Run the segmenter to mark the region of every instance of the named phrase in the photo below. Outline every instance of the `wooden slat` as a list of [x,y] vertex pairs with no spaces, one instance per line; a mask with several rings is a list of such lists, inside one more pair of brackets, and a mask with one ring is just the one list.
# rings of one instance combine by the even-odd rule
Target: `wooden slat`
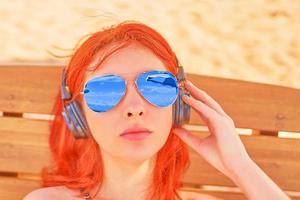
[[33,113],[50,114],[52,105],[54,101],[56,94],[59,89],[60,80],[61,76],[61,66],[46,67],[22,66],[0,66],[0,73],[1,76],[0,81],[0,111],[9,112],[16,112],[25,113],[23,112]]
[[50,155],[50,151],[48,145],[48,139],[49,131],[48,126],[49,121],[44,120],[28,119],[22,118],[4,117],[0,117],[0,171],[9,172],[15,172],[36,173],[40,172],[43,166],[49,162]]
[[0,176],[0,199],[11,200],[18,200],[23,199],[23,197],[27,195],[30,192],[41,187],[40,181],[34,180],[28,180],[20,179],[13,177],[8,177]]
[[[187,78],[200,88],[204,90],[218,102],[219,102],[227,113],[234,119],[236,127],[243,128],[251,128],[259,130],[272,131],[283,131],[300,132],[300,90],[298,89],[281,86],[244,81],[200,75],[191,74],[187,73]],[[45,67],[31,66],[2,66],[0,69],[0,74],[6,74],[0,78],[0,111],[11,112],[27,112],[49,114],[51,110],[55,96],[59,90],[62,66]],[[192,109],[190,124],[204,124],[198,114]]]
[[[1,117],[0,122],[0,171],[34,173],[38,173],[43,166],[47,164],[49,160],[48,138],[47,128],[48,126],[47,121],[37,120],[33,120],[18,118],[9,118]],[[242,142],[244,143],[248,153],[255,162],[277,183],[284,189],[300,191],[300,164],[299,160],[300,154],[300,140],[296,139],[278,138],[270,136],[247,136],[241,135]],[[228,186],[235,186],[233,182],[228,178],[211,166],[190,148],[190,155],[192,163],[183,180],[188,183],[199,184],[214,184]],[[208,133],[195,131],[192,133],[201,137],[206,137]],[[16,123],[20,124],[17,127],[12,125]],[[39,127],[33,129],[29,127]]]
[[48,134],[50,121],[49,120],[33,119],[18,117],[9,117],[3,116],[5,117],[0,117],[0,131],[10,131],[23,133],[26,132],[41,134]]
[[[220,78],[209,76],[205,76],[193,74],[187,74],[187,79],[191,80],[196,86],[205,91],[217,101],[223,108],[226,113],[233,118],[236,127],[243,128],[250,128],[268,131],[276,131],[280,130],[284,131],[300,132],[300,91],[299,89],[282,86],[245,81],[239,80]],[[190,124],[203,124],[202,120],[200,120],[198,114],[192,111],[192,114]]]
[[47,147],[31,145],[14,144],[0,143],[0,171],[13,172],[17,172],[36,173],[40,172],[43,166],[49,163],[49,150]]

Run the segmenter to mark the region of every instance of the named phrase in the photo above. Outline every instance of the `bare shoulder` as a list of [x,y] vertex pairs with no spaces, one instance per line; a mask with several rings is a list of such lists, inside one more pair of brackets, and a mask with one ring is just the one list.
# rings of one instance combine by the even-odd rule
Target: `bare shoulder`
[[223,199],[210,195],[197,192],[181,190],[178,191],[178,192],[180,196],[184,200],[223,200]]
[[83,199],[75,196],[78,194],[78,193],[72,190],[71,190],[64,186],[55,186],[53,187],[47,187],[41,188],[34,190],[26,195],[23,199],[24,200],[41,200],[39,199],[48,200],[54,200],[52,199],[61,200],[68,200],[73,199],[71,200],[76,200]]

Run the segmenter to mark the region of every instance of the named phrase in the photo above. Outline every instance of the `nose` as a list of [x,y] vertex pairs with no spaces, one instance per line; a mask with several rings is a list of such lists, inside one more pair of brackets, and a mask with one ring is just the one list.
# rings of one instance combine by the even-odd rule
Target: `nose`
[[124,117],[129,118],[137,118],[137,117],[145,115],[145,112],[143,107],[141,106],[132,106],[134,105],[130,106],[126,108],[125,109],[124,113]]
[[143,117],[146,113],[145,105],[146,103],[144,99],[137,90],[137,89],[134,84],[135,83],[129,84],[128,82],[127,89],[123,103],[123,109],[124,107],[123,113],[123,117],[125,118],[132,119],[139,118]]

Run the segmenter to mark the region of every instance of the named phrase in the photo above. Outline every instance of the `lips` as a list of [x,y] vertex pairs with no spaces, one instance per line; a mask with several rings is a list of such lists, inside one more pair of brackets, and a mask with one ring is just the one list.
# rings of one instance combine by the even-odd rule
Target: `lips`
[[119,136],[122,136],[130,134],[140,134],[144,133],[143,134],[147,133],[149,134],[153,132],[148,129],[140,126],[134,126],[132,127],[131,127],[122,132],[123,133]]

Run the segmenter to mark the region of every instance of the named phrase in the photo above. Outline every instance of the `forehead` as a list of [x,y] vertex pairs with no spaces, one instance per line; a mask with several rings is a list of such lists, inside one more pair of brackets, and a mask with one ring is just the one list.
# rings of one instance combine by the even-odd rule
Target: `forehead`
[[[122,75],[123,77],[130,76],[134,76],[144,71],[153,70],[169,70],[165,66],[163,62],[152,52],[148,49],[140,44],[136,43],[132,43],[127,46],[119,49],[108,57],[101,64],[96,71],[89,73],[86,78],[87,79],[100,75],[113,74]],[[99,54],[95,59],[101,58],[101,51]],[[94,63],[98,63],[95,60]]]

